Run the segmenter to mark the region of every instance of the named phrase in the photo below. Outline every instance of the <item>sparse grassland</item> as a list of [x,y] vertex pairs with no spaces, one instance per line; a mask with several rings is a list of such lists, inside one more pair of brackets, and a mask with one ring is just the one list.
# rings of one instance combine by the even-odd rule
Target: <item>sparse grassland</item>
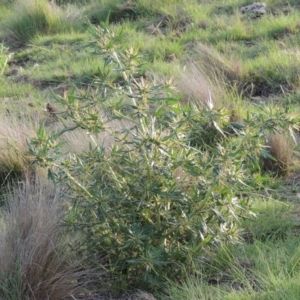
[[[300,250],[299,234],[300,218],[299,150],[300,114],[300,6],[297,0],[267,0],[267,13],[258,18],[240,12],[240,8],[252,1],[114,0],[55,0],[2,0],[0,7],[0,299],[96,299],[129,294],[132,299],[249,299],[299,300]],[[55,108],[50,115],[46,108],[47,102]]]

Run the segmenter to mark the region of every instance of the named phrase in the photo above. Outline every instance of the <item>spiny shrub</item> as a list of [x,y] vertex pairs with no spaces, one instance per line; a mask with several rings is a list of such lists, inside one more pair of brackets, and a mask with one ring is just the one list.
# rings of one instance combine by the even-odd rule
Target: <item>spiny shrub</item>
[[[158,84],[151,78],[142,76],[140,67],[142,62],[138,52],[132,48],[126,50],[122,49],[122,34],[114,34],[108,28],[92,28],[94,53],[105,61],[105,67],[98,72],[98,76],[85,96],[76,96],[75,90],[64,97],[56,97],[64,108],[68,121],[61,117],[61,122],[67,125],[61,130],[49,135],[42,126],[28,145],[33,162],[48,169],[49,176],[56,184],[68,187],[72,201],[72,207],[68,213],[66,222],[69,227],[85,234],[80,250],[92,254],[97,265],[97,258],[107,257],[108,270],[112,276],[106,284],[118,282],[118,287],[123,288],[134,285],[139,287],[156,289],[162,285],[165,277],[179,279],[182,275],[182,263],[189,269],[197,257],[211,246],[236,241],[238,231],[238,216],[250,213],[246,201],[236,196],[251,184],[258,182],[260,152],[264,149],[263,136],[265,131],[272,130],[277,126],[292,126],[299,121],[287,119],[284,113],[265,114],[260,112],[256,114],[249,113],[243,123],[231,123],[222,109],[216,110],[211,103],[205,107],[191,107],[182,105],[179,97],[169,80],[164,84]],[[85,151],[76,154],[72,153],[65,159],[61,154],[60,136],[74,129],[82,129],[91,140]],[[104,132],[114,138],[115,144],[111,147],[104,147],[98,136]],[[223,136],[212,146],[200,136],[204,132],[205,136],[212,132]],[[110,125],[117,120],[127,121],[128,126],[120,129]],[[223,130],[231,125],[232,136]],[[198,141],[191,137],[194,132],[199,132]]]
[[7,66],[8,62],[11,57],[11,56],[8,52],[8,48],[5,47],[3,43],[1,43],[0,46],[0,76],[3,75],[4,72]]

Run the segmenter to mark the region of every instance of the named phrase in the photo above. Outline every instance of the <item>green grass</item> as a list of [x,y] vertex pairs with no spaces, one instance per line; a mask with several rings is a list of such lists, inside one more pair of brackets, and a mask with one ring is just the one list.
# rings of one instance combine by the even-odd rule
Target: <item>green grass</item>
[[[18,72],[11,77],[15,81],[20,81],[30,82],[32,85],[41,89],[48,86],[55,86],[61,83],[74,83],[80,86],[92,82],[94,78],[98,73],[99,69],[103,69],[103,62],[96,56],[92,56],[88,47],[88,34],[72,33],[74,34],[59,34],[51,36],[38,36],[34,39],[29,47],[16,53],[12,59],[11,64],[16,65],[22,65]],[[159,44],[155,39],[148,39],[146,43],[142,44],[141,41],[147,37],[144,33],[136,32],[133,28],[128,29],[124,25],[124,48],[134,45],[140,47],[142,54],[145,56],[147,64],[143,68],[148,69],[150,64],[153,72],[167,76],[176,76],[179,72],[179,66],[178,59],[182,50],[182,46],[175,42],[170,44],[167,38],[162,38]],[[134,35],[133,39],[129,38]]]
[[92,81],[93,77],[97,74],[99,68],[103,68],[103,62],[97,59],[97,57],[91,57],[87,50],[85,52],[80,49],[84,46],[62,44],[64,45],[54,44],[46,46],[33,45],[31,49],[15,57],[16,64],[23,61],[27,61],[26,66],[20,73],[20,76],[27,78],[33,85],[42,87],[44,86],[57,85],[60,83],[64,83],[73,80],[75,83],[82,84]]
[[243,224],[246,231],[251,232],[252,238],[247,237],[246,244],[242,244],[223,248],[216,253],[213,259],[208,262],[204,259],[200,259],[200,271],[196,277],[192,277],[180,284],[169,283],[168,289],[169,295],[167,298],[162,297],[162,299],[189,299],[193,300],[200,299],[274,299],[278,300],[289,299],[298,299],[300,291],[297,281],[299,280],[300,272],[300,259],[299,224],[296,220],[291,218],[290,211],[294,210],[294,205],[289,205],[269,199],[270,200],[257,199],[253,204],[253,210],[258,213],[259,217]]
[[23,45],[31,41],[31,40],[37,33],[52,34],[58,32],[70,32],[73,27],[58,7],[51,6],[47,1],[43,0],[39,1],[33,0],[28,1],[20,0],[14,1],[13,7],[18,16],[14,15],[9,16],[4,22],[3,26],[5,30],[4,34],[6,39],[10,40],[13,45]]
[[229,253],[235,257],[230,261],[226,261],[226,269],[218,270],[222,277],[209,281],[215,284],[209,284],[202,278],[192,278],[184,284],[178,285],[171,285],[169,291],[170,295],[168,299],[189,299],[193,300],[200,299],[248,299],[274,299],[278,300],[289,299],[294,300],[298,299],[300,291],[298,283],[299,277],[299,237],[291,236],[288,241],[275,243],[271,242],[256,242],[252,245],[243,248],[235,247],[241,252],[234,251]]

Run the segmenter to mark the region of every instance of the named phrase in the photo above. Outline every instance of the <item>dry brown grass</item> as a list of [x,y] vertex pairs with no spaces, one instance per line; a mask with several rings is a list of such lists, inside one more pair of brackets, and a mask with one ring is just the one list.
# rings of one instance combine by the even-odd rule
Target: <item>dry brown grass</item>
[[[36,172],[30,164],[30,158],[28,155],[28,149],[27,140],[35,136],[38,128],[43,120],[45,121],[45,115],[35,116],[35,118],[27,117],[20,118],[15,114],[2,114],[0,117],[0,187],[2,187],[13,180],[18,180],[23,179],[27,176]],[[85,150],[88,150],[91,139],[83,130],[76,130],[65,133],[62,140],[66,143],[62,152],[69,151],[72,153],[80,153]],[[103,146],[107,148],[112,147],[115,143],[114,139],[109,133],[101,133],[95,139],[99,146]],[[127,121],[115,120],[109,123],[109,131],[120,130],[133,126]],[[61,125],[53,123],[51,126],[47,126],[47,130],[49,131],[62,129]]]
[[262,158],[262,166],[264,170],[269,171],[275,174],[280,176],[284,176],[288,174],[292,159],[292,148],[291,143],[285,135],[280,133],[276,133],[271,135],[268,135],[267,139],[267,143],[268,149],[270,153],[275,159],[274,161],[270,158]]
[[18,116],[9,114],[2,114],[0,117],[0,186],[5,185],[11,179],[18,179],[23,178],[26,174],[30,173],[30,166],[29,159],[26,153],[28,152],[27,139],[30,137],[35,136],[35,133],[39,125],[39,120],[38,116],[35,120],[25,117],[20,119]]
[[212,101],[213,105],[216,106],[217,100],[216,90],[212,83],[204,73],[200,66],[194,63],[190,63],[187,67],[185,71],[182,75],[179,83],[178,88],[184,95],[183,100],[185,102],[188,104],[193,105],[193,104],[203,106],[207,106],[209,101]]
[[184,94],[184,100],[191,104],[203,106],[211,106],[211,102],[215,108],[219,108],[225,104],[226,95],[228,87],[233,86],[239,75],[234,68],[231,63],[224,58],[212,48],[206,45],[199,43],[194,44],[196,45],[192,45],[191,55],[187,62],[187,66],[180,79],[178,87],[180,91]]
[[71,293],[76,293],[81,287],[78,286],[78,279],[85,274],[83,271],[79,271],[81,264],[77,261],[72,260],[71,252],[67,251],[67,245],[69,238],[65,234],[62,227],[59,225],[64,213],[61,207],[61,199],[48,184],[39,183],[34,186],[30,186],[28,182],[25,182],[14,190],[8,201],[8,206],[7,210],[2,217],[3,224],[0,233],[0,298],[14,300],[18,299],[43,300],[67,299]]
[[[84,130],[78,129],[79,130],[70,131],[64,134],[62,138],[65,143],[65,150],[74,153],[78,154],[89,149],[89,143],[92,143],[91,137],[88,136]],[[99,136],[94,136],[94,139],[98,146],[103,147],[107,149],[112,147],[116,144],[115,140],[113,136],[107,132],[104,132],[97,135]],[[111,122],[110,121],[108,131],[120,131],[123,129],[128,129],[133,126],[128,121],[122,120],[115,120]]]
[[194,61],[198,64],[198,63],[202,66],[203,70],[207,76],[215,81],[214,83],[220,82],[222,84],[232,83],[238,79],[240,75],[239,66],[228,60],[219,53],[213,48],[207,45],[197,42],[193,49],[195,54],[192,57]]

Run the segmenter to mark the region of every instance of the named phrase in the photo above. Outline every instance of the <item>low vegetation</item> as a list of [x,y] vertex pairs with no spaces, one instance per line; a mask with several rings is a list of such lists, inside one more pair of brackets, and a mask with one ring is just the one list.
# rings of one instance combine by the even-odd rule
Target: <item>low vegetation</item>
[[251,3],[232,0],[227,2],[167,1],[162,5],[160,1],[75,1],[42,1],[6,0],[0,4],[0,52],[1,109],[0,144],[0,178],[1,182],[0,217],[0,299],[97,299],[101,297],[121,298],[129,292],[131,299],[299,299],[298,200],[299,196],[298,171],[300,117],[299,112],[299,63],[297,45],[299,38],[299,6],[296,1],[266,1],[267,13],[257,18],[240,11],[241,6]]
[[64,213],[60,203],[63,198],[51,187],[46,183],[36,181],[34,185],[24,179],[24,184],[14,188],[13,192],[8,196],[7,203],[7,211],[2,214],[3,225],[0,236],[0,295],[1,299],[67,299],[70,295],[83,289],[84,283],[78,284],[80,277],[88,275],[82,269],[83,261],[75,260],[68,248],[71,239],[76,240],[71,237],[66,238],[66,232],[59,225]]

